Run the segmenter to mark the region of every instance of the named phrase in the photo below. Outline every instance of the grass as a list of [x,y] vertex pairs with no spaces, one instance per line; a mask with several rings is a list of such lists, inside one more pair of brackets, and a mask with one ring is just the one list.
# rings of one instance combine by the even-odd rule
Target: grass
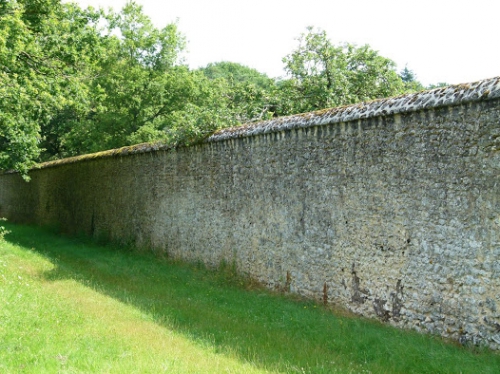
[[200,266],[183,264],[145,254],[96,244],[86,239],[59,236],[35,227],[3,224],[11,231],[0,244],[0,373],[309,373],[500,373],[500,355],[486,350],[472,350],[447,343],[440,339],[384,326],[374,321],[338,315],[314,303],[295,300],[257,288],[231,274],[231,266],[217,273]]

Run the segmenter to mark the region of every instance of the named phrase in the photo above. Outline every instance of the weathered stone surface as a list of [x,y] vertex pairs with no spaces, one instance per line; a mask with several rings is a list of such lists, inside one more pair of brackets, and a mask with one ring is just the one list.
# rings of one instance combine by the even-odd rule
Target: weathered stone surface
[[55,225],[70,233],[82,232],[167,252],[171,256],[216,265],[223,260],[235,262],[239,270],[274,288],[278,287],[315,299],[340,304],[357,313],[378,318],[395,325],[443,335],[464,342],[481,343],[499,349],[500,343],[500,78],[485,81],[265,122],[219,132],[202,144],[187,148],[169,149],[160,145],[140,145],[48,164],[31,172],[32,181],[25,184],[17,174],[0,175],[0,214],[13,221]]

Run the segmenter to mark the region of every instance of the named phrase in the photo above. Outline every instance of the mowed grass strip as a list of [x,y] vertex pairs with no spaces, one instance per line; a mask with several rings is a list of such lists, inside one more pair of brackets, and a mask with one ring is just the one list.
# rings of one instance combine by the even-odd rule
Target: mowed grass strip
[[201,266],[184,264],[110,246],[98,245],[86,239],[60,236],[35,227],[6,224],[10,232],[0,244],[0,373],[15,373],[278,373],[500,373],[500,355],[486,350],[471,350],[428,336],[384,326],[373,321],[336,314],[314,303],[294,300],[262,290],[235,276],[230,267],[216,273]]

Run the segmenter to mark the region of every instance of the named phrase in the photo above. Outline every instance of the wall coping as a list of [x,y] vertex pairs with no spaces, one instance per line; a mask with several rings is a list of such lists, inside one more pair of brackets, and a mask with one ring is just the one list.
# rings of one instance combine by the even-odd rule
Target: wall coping
[[327,109],[301,114],[293,115],[255,123],[245,124],[240,126],[219,130],[207,139],[208,142],[220,141],[233,138],[247,137],[297,128],[309,127],[351,121],[373,117],[387,116],[398,114],[448,106],[454,106],[470,102],[492,100],[500,97],[500,76],[471,83],[452,85],[440,88],[388,98],[378,99],[373,101]]
[[[460,84],[409,94],[350,105],[277,118],[265,121],[244,124],[239,126],[219,130],[203,141],[207,143],[216,142],[239,138],[248,137],[298,128],[303,128],[345,122],[374,117],[378,117],[448,106],[454,106],[466,103],[490,100],[500,98],[500,76],[471,83]],[[142,143],[135,145],[122,147],[105,151],[41,163],[32,169],[33,170],[84,161],[108,157],[117,157],[150,152],[175,149],[175,146],[161,143]]]

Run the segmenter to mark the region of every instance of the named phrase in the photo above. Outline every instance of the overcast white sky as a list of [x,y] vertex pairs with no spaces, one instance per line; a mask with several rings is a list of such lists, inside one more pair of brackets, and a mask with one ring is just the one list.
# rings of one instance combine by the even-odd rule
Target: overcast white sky
[[[204,66],[210,62],[227,61],[237,62],[256,69],[273,77],[284,76],[282,59],[298,45],[296,39],[309,25],[325,30],[334,43],[347,42],[359,45],[368,44],[382,55],[398,63],[398,72],[406,65],[416,73],[418,79],[425,84],[444,82],[452,84],[470,82],[500,75],[500,0],[424,0],[412,1],[390,0],[250,0],[137,0],[158,28],[178,19],[179,29],[188,41],[187,64],[193,68]],[[80,6],[111,7],[118,11],[128,0],[77,0]]]

